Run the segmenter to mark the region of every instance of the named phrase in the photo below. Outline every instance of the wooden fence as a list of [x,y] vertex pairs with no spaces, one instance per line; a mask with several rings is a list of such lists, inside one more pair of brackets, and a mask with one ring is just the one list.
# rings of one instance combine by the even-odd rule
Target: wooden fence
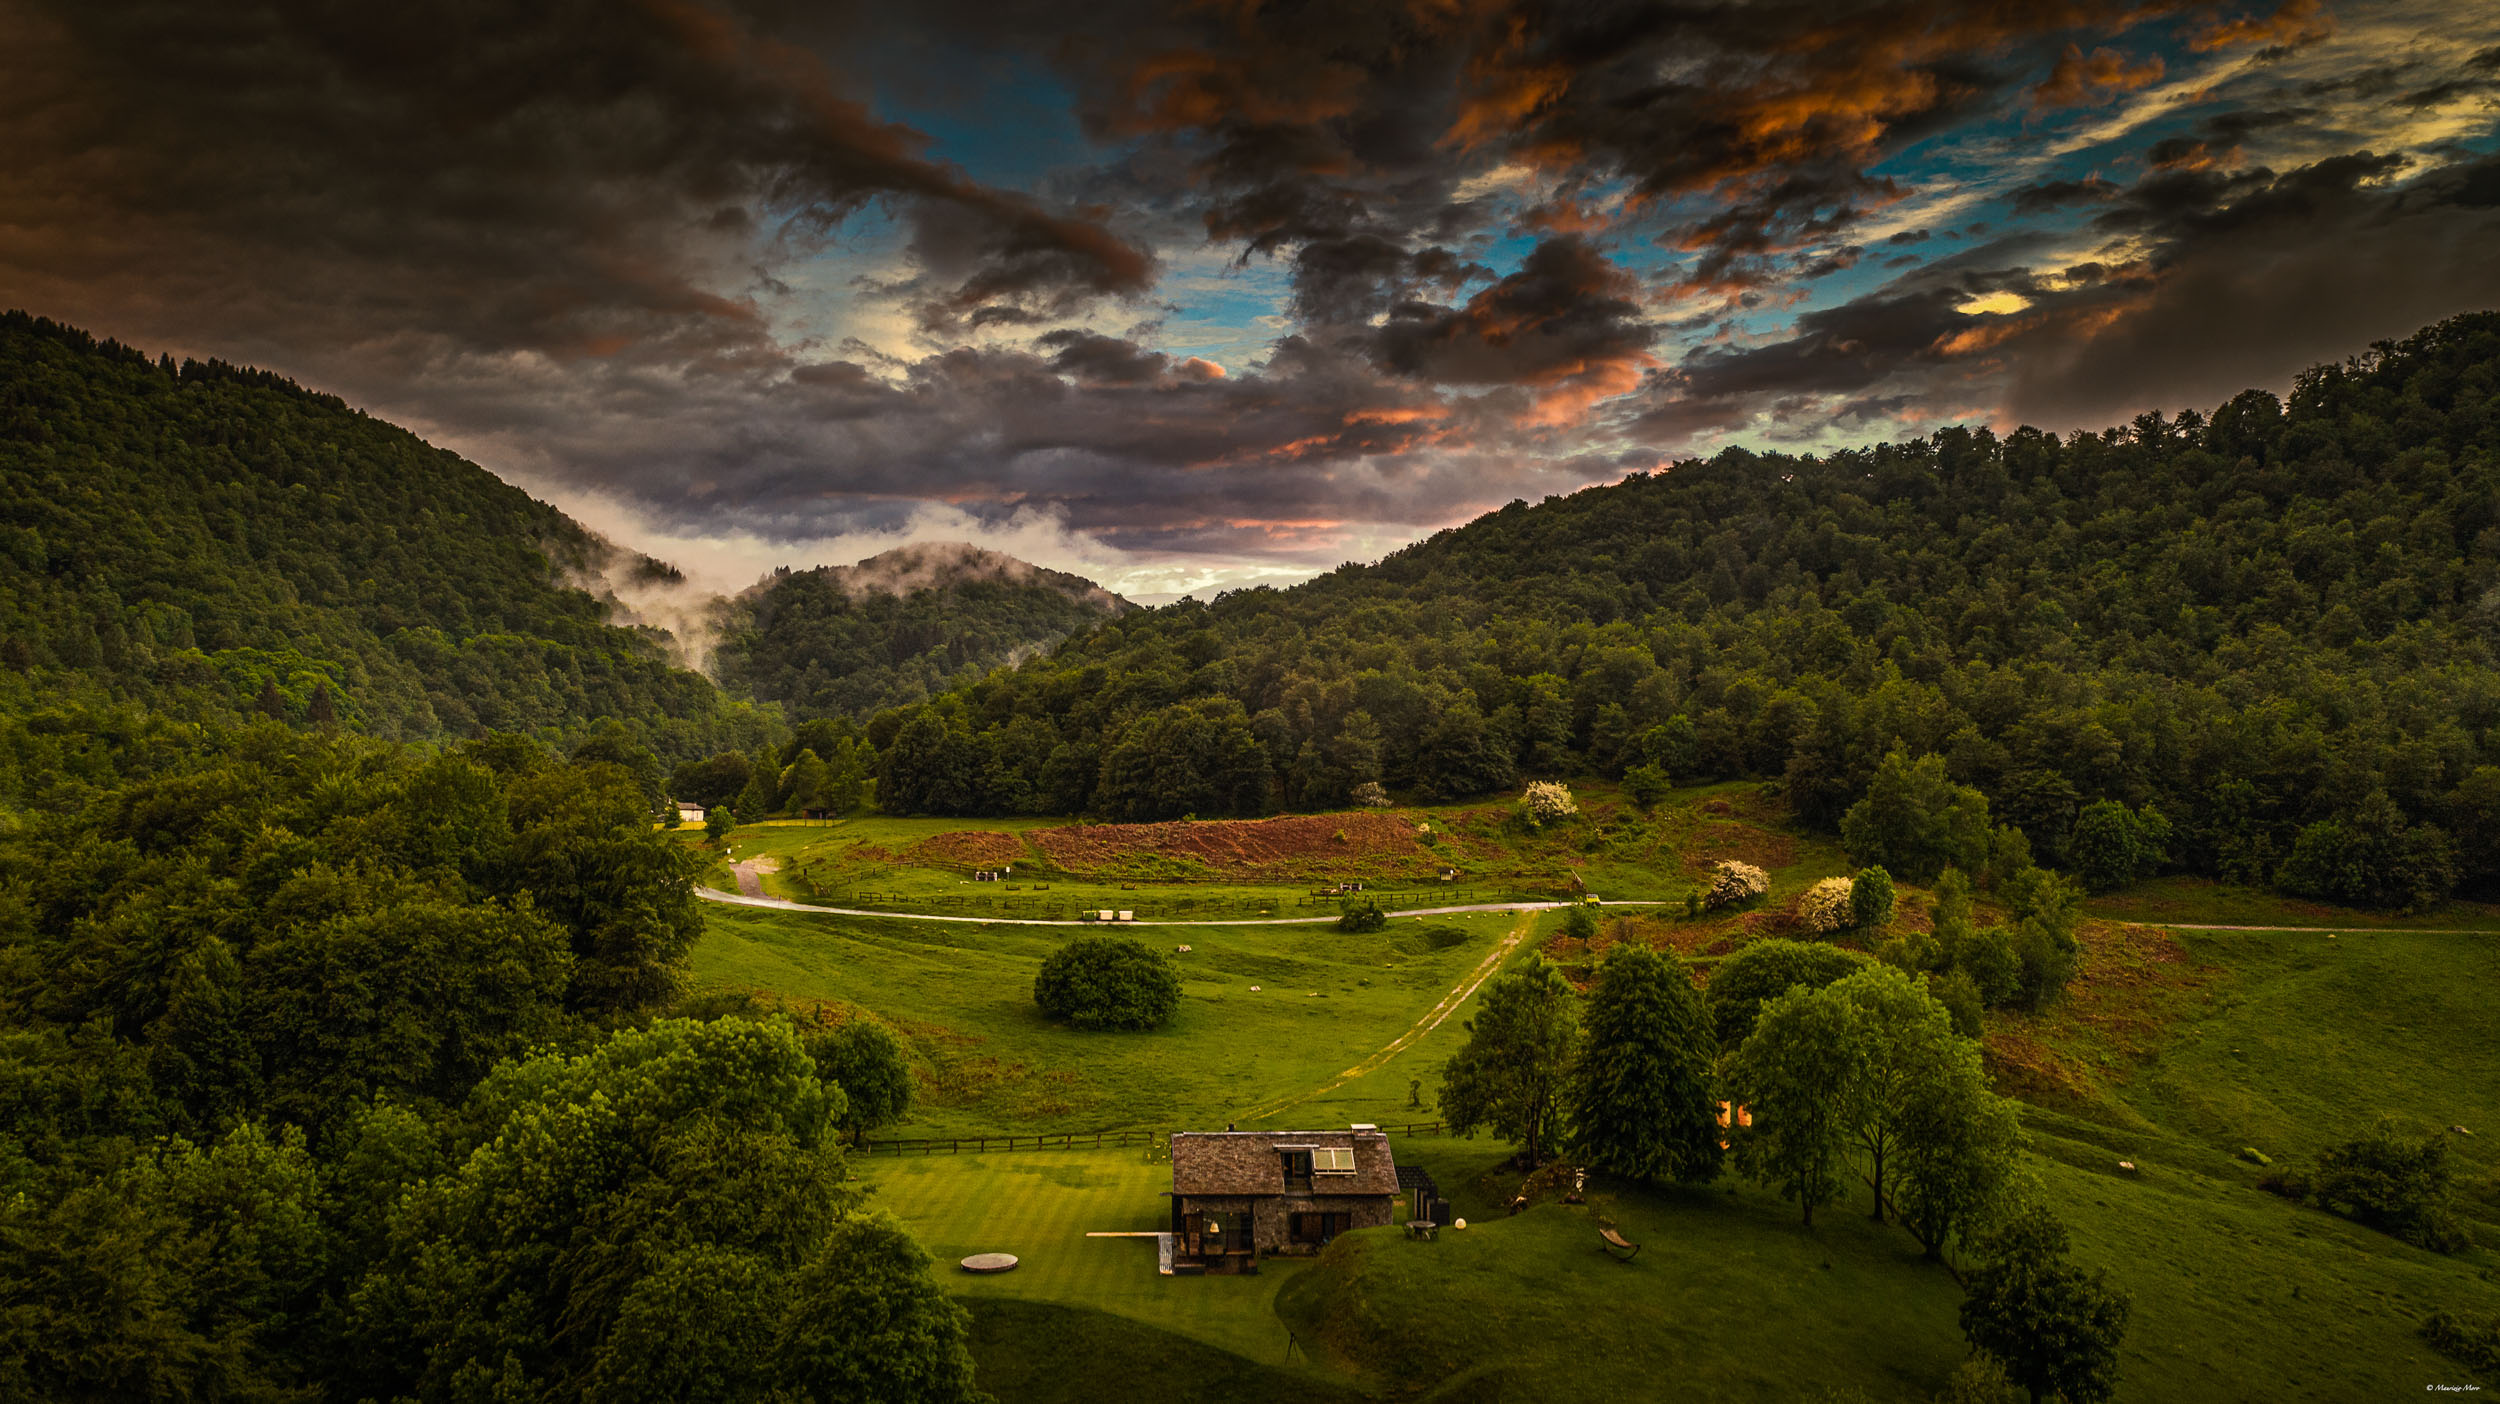
[[[868,910],[955,915],[995,914],[1000,916],[1076,920],[1105,906],[1136,911],[1141,921],[1189,920],[1215,922],[1261,920],[1255,908],[1245,912],[1239,902],[1151,893],[1087,899],[1051,892],[1048,884],[998,884],[999,892],[914,894],[882,890],[819,885],[802,877],[813,900]],[[1493,899],[1478,890],[1444,889],[1411,893],[1369,894],[1386,911],[1404,908],[1476,905]],[[1339,910],[1339,898],[1281,895],[1268,903],[1267,916],[1325,916]]]
[[[871,1138],[852,1148],[861,1155],[1030,1153],[1036,1151],[1110,1149],[1137,1147],[1168,1154],[1168,1133],[1150,1130],[1128,1129],[1029,1135],[970,1135],[951,1137]],[[1380,1127],[1388,1135],[1445,1135],[1443,1123],[1439,1121]]]

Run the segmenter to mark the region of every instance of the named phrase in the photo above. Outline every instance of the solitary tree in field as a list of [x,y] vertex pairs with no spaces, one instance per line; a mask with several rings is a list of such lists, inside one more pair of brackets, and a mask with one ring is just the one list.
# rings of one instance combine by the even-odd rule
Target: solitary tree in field
[[1799,919],[1808,931],[1818,935],[1834,935],[1853,926],[1852,879],[1843,877],[1825,878],[1813,884],[1799,900],[1798,909]]
[[1718,1174],[1721,1156],[1713,1103],[1710,1065],[1717,1047],[1699,1000],[1681,966],[1649,948],[1619,943],[1606,955],[1588,1000],[1585,1040],[1568,1094],[1572,1152],[1591,1165],[1632,1179],[1706,1182]]
[[1839,1197],[1865,1056],[1860,1014],[1852,1003],[1829,990],[1793,989],[1764,1003],[1753,1031],[1730,1059],[1725,1075],[1728,1097],[1751,1110],[1751,1126],[1735,1128],[1732,1150],[1739,1171],[1799,1202],[1805,1223],[1811,1227],[1814,1209]]
[[2027,1392],[2033,1404],[2058,1396],[2071,1404],[2096,1404],[2111,1397],[2117,1380],[2119,1348],[2132,1310],[2128,1297],[2110,1287],[2101,1271],[2087,1273],[2067,1261],[2069,1242],[2065,1228],[2047,1209],[2035,1206],[2015,1218],[1988,1240],[1981,1265],[1970,1274],[1959,1319],[1971,1344],[2002,1362],[2015,1385]]
[[1149,1030],[1167,1023],[1178,1009],[1181,993],[1179,978],[1167,958],[1132,938],[1090,935],[1072,941],[1045,959],[1033,985],[1035,1002],[1048,1014],[1083,1029]]
[[736,826],[736,813],[724,804],[707,810],[704,827],[707,840],[715,846],[723,845]]
[[1478,1014],[1466,1024],[1471,1038],[1444,1068],[1441,1102],[1454,1133],[1470,1135],[1481,1126],[1520,1144],[1530,1166],[1541,1163],[1559,1128],[1567,1083],[1580,1041],[1578,997],[1560,970],[1540,960],[1530,966],[1497,977],[1485,986]]
[[1341,913],[1336,925],[1338,930],[1351,933],[1375,932],[1384,929],[1388,923],[1387,916],[1374,899],[1367,897],[1346,898],[1341,904]]

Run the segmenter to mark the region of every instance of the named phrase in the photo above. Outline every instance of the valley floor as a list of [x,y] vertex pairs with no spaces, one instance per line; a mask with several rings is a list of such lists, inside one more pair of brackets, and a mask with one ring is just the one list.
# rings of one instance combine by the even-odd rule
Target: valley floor
[[[2119,1400],[2378,1399],[2473,1380],[2413,1333],[2429,1309],[2500,1315],[2500,1007],[2500,940],[2484,939],[2492,912],[2397,924],[2174,879],[2098,901],[2070,996],[2043,1016],[1990,1015],[1988,1054],[2000,1086],[2025,1098],[2030,1174],[2074,1230],[2078,1261],[2105,1269],[2136,1301]],[[855,1175],[913,1228],[974,1314],[983,1378],[1002,1399],[1814,1399],[1829,1387],[1884,1400],[1928,1400],[1962,1356],[1955,1280],[1858,1203],[1825,1210],[1810,1233],[1775,1195],[1732,1182],[1694,1191],[1594,1184],[1588,1205],[1501,1212],[1519,1182],[1500,1143],[1400,1131],[1394,1153],[1430,1169],[1471,1225],[1424,1244],[1384,1229],[1343,1236],[1318,1260],[1276,1260],[1253,1278],[1162,1278],[1147,1240],[1084,1235],[1161,1228],[1170,1169],[1144,1149],[854,1157]],[[1069,930],[996,921],[931,922],[714,904],[696,960],[705,986],[864,1007],[903,1031],[919,1065],[923,1105],[896,1136],[1433,1122],[1439,1067],[1464,1037],[1468,990],[1531,950],[1579,960],[1555,912],[1503,911],[1404,919],[1360,937],[1321,922],[1227,924],[1137,933],[1179,949],[1185,1004],[1171,1028],[1149,1035],[1082,1034],[1049,1025],[1030,1003],[1032,973]],[[2297,1163],[2382,1114],[2479,1133],[2454,1139],[2463,1213],[2481,1246],[2444,1258],[2262,1192],[2243,1147]],[[1714,848],[1684,829],[1621,840],[1668,898]],[[1701,959],[1765,925],[1694,925],[1660,915],[1621,931]],[[1840,864],[1765,826],[1745,843],[1796,843],[1773,902]],[[1596,1247],[1601,1216],[1646,1247],[1632,1263],[1611,1262]],[[984,1250],[1019,1254],[1016,1272],[975,1279],[951,1263]]]

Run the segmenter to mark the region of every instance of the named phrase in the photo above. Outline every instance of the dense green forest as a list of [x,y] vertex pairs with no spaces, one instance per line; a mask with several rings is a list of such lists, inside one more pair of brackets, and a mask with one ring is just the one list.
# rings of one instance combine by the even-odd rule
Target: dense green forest
[[[859,1112],[834,1079],[854,1028],[679,1016],[688,950],[702,929],[689,879],[699,860],[648,822],[655,759],[605,731],[568,758],[507,732],[439,752],[262,722],[214,731],[159,719],[89,737],[145,775],[0,832],[0,1396],[12,1399],[964,1399],[972,1396],[962,1312],[943,1297],[910,1237],[847,1185],[838,1129]],[[901,1070],[858,1083],[872,1097]]]
[[18,312],[0,316],[0,712],[126,702],[195,720],[230,720],[253,711],[296,722],[330,720],[383,738],[462,737],[488,729],[559,735],[613,717],[666,756],[697,754],[760,740],[766,724],[672,661],[661,636],[608,624],[604,603],[571,583],[606,567],[667,575],[660,562],[626,558],[557,511],[452,454],[264,371],[157,359]]
[[2500,314],[2461,317],[2300,378],[2288,402],[2252,390],[2219,407],[2071,437],[1952,428],[1925,439],[1812,457],[1735,450],[1533,506],[1521,502],[1390,556],[1288,590],[1254,589],[1105,624],[1054,651],[871,722],[885,808],[923,813],[1088,812],[1139,818],[1338,805],[1364,780],[1434,798],[1479,793],[1527,776],[1594,771],[1687,781],[1748,776],[1775,782],[1804,822],[1836,829],[1892,752],[1931,757],[2048,861],[2136,841],[2116,876],[2168,866],[2353,901],[2420,906],[2458,885],[2488,893],[2500,876]]
[[879,709],[921,701],[1134,607],[1080,577],[1040,568],[967,545],[923,544],[894,549],[853,566],[780,571],[737,599],[724,603],[714,667],[723,686],[754,700],[780,703],[789,718],[865,717]]

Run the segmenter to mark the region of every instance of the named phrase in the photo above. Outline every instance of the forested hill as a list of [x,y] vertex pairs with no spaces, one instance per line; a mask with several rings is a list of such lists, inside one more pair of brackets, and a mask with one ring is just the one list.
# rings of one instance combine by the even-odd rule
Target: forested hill
[[463,736],[485,729],[554,734],[613,716],[665,756],[751,743],[761,728],[702,677],[674,666],[658,635],[609,625],[602,603],[569,583],[612,551],[556,510],[449,452],[275,376],[213,362],[173,364],[15,311],[0,317],[0,709],[124,702],[206,720],[260,710],[297,723],[329,719],[385,737]]
[[1088,580],[964,544],[924,543],[897,548],[851,566],[779,572],[727,605],[714,664],[724,685],[755,700],[783,703],[792,719],[865,715],[880,708],[918,702],[1096,623],[1138,608]]
[[1890,751],[1932,756],[2055,859],[2087,803],[2157,804],[2173,828],[2164,863],[2366,900],[2411,900],[2454,879],[2489,887],[2500,867],[2500,315],[2479,313],[2302,376],[2288,404],[2253,390],[2218,408],[2073,437],[1951,429],[1927,439],[1817,457],[1730,452],[1530,507],[1521,502],[1367,567],[1350,566],[1290,591],[1251,590],[1109,624],[916,713],[887,713],[870,730],[885,754],[881,804],[945,812],[1032,806],[1133,816],[1335,805],[1366,778],[1425,796],[1481,793],[1530,774],[1657,767],[1681,780],[1745,775],[1777,780],[1806,821],[1833,826]]

